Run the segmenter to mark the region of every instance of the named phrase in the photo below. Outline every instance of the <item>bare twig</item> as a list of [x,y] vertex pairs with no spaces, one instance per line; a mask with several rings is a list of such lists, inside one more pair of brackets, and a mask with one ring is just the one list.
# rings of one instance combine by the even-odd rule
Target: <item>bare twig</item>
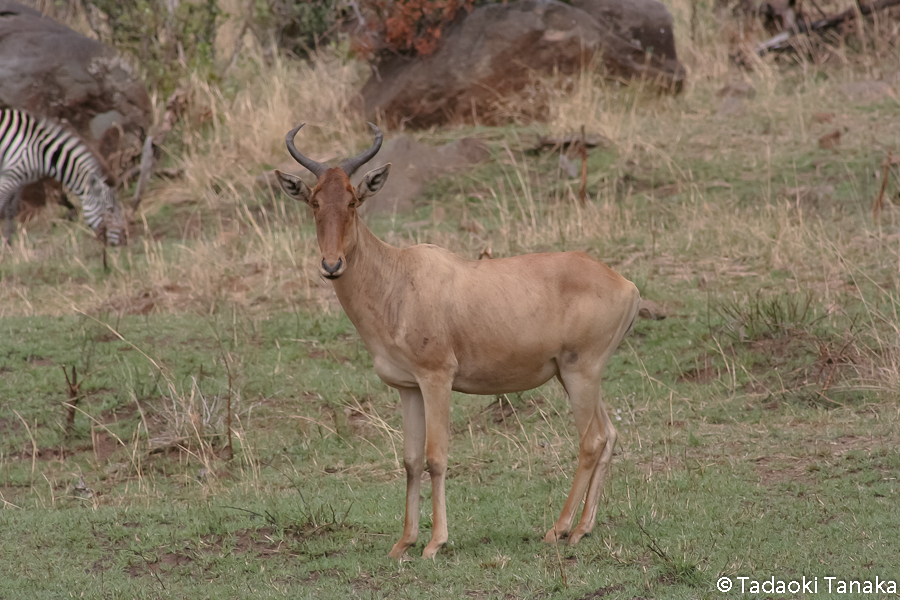
[[74,423],[75,414],[78,400],[79,385],[77,379],[76,365],[72,365],[72,372],[70,377],[65,365],[61,365],[66,380],[69,402],[67,403],[68,409],[65,431],[67,437],[71,434]]
[[581,176],[581,183],[579,191],[579,200],[582,207],[586,205],[587,164],[587,150],[585,130],[584,124],[581,127],[581,138],[579,148],[582,169]]
[[234,377],[230,365],[230,353],[226,355],[223,348],[223,358],[228,380],[227,407],[226,423],[227,439],[227,456],[228,460],[233,459],[232,424],[232,400],[234,384]]
[[573,134],[560,137],[546,136],[538,136],[536,144],[525,151],[528,153],[537,153],[548,150],[555,151],[560,149],[565,150],[574,146],[583,145],[587,148],[594,148],[596,147],[607,148],[613,145],[613,142],[608,138],[602,135],[586,134]]
[[887,159],[884,163],[884,169],[882,175],[882,184],[878,195],[872,206],[873,220],[877,221],[883,206],[883,199],[889,177],[889,173],[891,162],[891,155],[889,152]]
[[647,537],[648,541],[647,548],[665,562],[669,562],[671,560],[667,554],[659,545],[656,539],[648,533],[644,527],[639,522],[635,521],[641,532]]
[[[184,172],[183,168],[177,167],[168,167],[164,168],[153,168],[153,175],[169,179],[177,179],[184,176]],[[131,180],[140,175],[141,169],[141,165],[137,165],[130,168],[121,175],[120,184],[126,187]]]
[[188,89],[180,87],[172,93],[166,103],[166,112],[162,123],[154,134],[148,135],[143,145],[139,177],[132,203],[132,210],[137,211],[148,184],[153,174],[154,166],[154,146],[161,146],[167,135],[183,112],[187,99]]
[[803,20],[797,22],[791,30],[782,32],[756,47],[755,52],[759,57],[770,52],[787,50],[791,48],[790,39],[798,34],[815,33],[822,35],[828,30],[853,19],[859,14],[865,16],[900,4],[900,0],[878,0],[874,2],[859,2],[858,6],[853,7],[835,15],[811,22]]
[[148,135],[144,142],[141,155],[140,172],[132,204],[132,208],[136,211],[142,199],[150,178],[152,177],[154,158],[154,152],[153,148],[154,140],[154,135]]
[[813,6],[818,12],[822,18],[827,18],[827,15],[818,4],[815,0],[810,0],[810,1]]
[[239,32],[235,39],[235,41],[231,56],[223,72],[223,76],[228,74],[232,68],[236,65],[243,45],[243,40],[246,34],[250,29],[252,25],[255,6],[254,0],[248,0],[245,8],[246,16]]
[[350,7],[353,11],[354,15],[357,20],[357,31],[362,30],[366,25],[366,20],[361,11],[357,0],[346,0],[346,5]]
[[888,180],[890,176],[890,167],[895,164],[900,164],[900,156],[894,156],[889,152],[887,157],[883,165],[884,169],[882,175],[882,184],[879,193],[872,206],[873,220],[877,221],[884,206],[883,202]]

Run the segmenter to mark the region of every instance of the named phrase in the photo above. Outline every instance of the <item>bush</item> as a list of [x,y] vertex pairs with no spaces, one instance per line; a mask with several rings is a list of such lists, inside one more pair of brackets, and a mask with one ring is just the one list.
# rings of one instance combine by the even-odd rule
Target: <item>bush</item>
[[217,28],[217,19],[221,13],[216,0],[204,0],[193,2],[168,3],[164,0],[87,0],[85,4],[92,28],[102,41],[122,51],[132,54],[146,71],[147,84],[167,96],[189,72],[197,71],[207,76],[212,75],[214,62],[214,44]]
[[472,11],[473,0],[367,0],[364,5],[373,16],[368,22],[368,36],[357,41],[358,45],[365,54],[387,52],[411,55],[426,55],[432,53],[440,40],[444,26],[453,21],[461,10]]
[[281,50],[299,56],[306,56],[334,31],[335,25],[342,16],[342,0],[256,0],[253,19],[254,33],[264,46],[272,42]]

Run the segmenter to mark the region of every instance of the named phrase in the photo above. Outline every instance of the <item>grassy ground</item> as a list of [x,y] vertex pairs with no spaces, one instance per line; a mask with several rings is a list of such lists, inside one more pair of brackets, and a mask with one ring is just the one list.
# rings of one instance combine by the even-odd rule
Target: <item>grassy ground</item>
[[[417,135],[430,144],[472,135],[488,144],[492,158],[472,171],[434,181],[411,215],[372,218],[372,230],[395,245],[435,242],[472,258],[489,246],[495,257],[551,249],[585,249],[637,283],[644,297],[662,305],[668,318],[640,320],[609,365],[604,390],[620,436],[597,528],[577,546],[544,547],[541,538],[562,507],[574,472],[577,440],[565,396],[557,384],[505,398],[454,396],[448,492],[451,543],[435,561],[391,561],[385,556],[401,532],[405,477],[399,457],[402,441],[397,395],[378,380],[362,343],[316,271],[314,231],[306,209],[253,186],[256,174],[284,160],[283,131],[305,119],[303,151],[320,159],[348,155],[367,143],[365,129],[346,111],[363,73],[334,51],[307,65],[248,66],[220,89],[194,81],[191,109],[172,146],[170,162],[185,169],[184,180],[158,184],[135,220],[131,246],[108,251],[109,272],[85,228],[47,214],[29,224],[0,263],[0,598],[241,598],[295,597],[720,598],[719,577],[750,581],[817,579],[817,598],[839,581],[900,580],[896,535],[900,489],[900,317],[900,216],[896,164],[877,221],[870,208],[881,188],[884,159],[900,145],[896,83],[884,94],[861,85],[900,71],[876,35],[860,48],[839,47],[821,60],[779,65],[768,59],[743,72],[730,67],[722,38],[700,33],[679,43],[693,83],[679,98],[661,98],[582,77],[549,94],[551,122],[544,126],[449,129]],[[560,171],[558,155],[526,153],[536,133],[566,133],[582,125],[613,140],[589,155],[588,206],[577,203],[579,182]],[[756,95],[729,102],[717,92],[739,78],[753,86]],[[425,484],[421,538],[430,535],[430,488]],[[838,145],[821,148],[818,138],[840,131]],[[688,9],[676,3],[676,20],[687,31]],[[701,19],[697,32],[714,30]]]

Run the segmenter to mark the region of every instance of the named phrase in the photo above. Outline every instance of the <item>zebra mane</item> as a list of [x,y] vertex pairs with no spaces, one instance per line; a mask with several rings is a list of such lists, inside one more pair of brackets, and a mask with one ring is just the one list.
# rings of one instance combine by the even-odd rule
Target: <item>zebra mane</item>
[[113,178],[109,172],[109,166],[97,154],[94,147],[86,141],[74,128],[69,122],[50,117],[34,117],[37,121],[37,125],[54,137],[58,139],[72,140],[88,151],[79,158],[88,169],[98,176],[101,180],[110,187],[114,187]]

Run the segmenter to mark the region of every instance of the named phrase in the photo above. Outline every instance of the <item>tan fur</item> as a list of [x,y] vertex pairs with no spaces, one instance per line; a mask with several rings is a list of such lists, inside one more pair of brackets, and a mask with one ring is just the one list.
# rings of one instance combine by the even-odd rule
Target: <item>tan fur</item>
[[[316,189],[295,195],[313,205],[325,275],[340,259],[342,266],[333,283],[339,300],[372,355],[377,375],[400,393],[404,433],[404,463],[407,474],[406,516],[403,534],[389,554],[399,559],[418,538],[419,490],[425,462],[431,475],[433,504],[433,534],[422,555],[431,559],[448,540],[444,488],[449,440],[449,407],[452,390],[475,394],[499,394],[529,390],[557,377],[568,392],[580,438],[578,465],[567,503],[543,541],[553,543],[568,536],[571,545],[593,529],[601,492],[617,435],[601,399],[600,381],[606,362],[630,327],[641,302],[635,286],[603,264],[580,252],[536,254],[480,261],[467,260],[432,244],[399,249],[378,240],[356,215],[359,198],[376,193],[386,176],[380,169],[367,175],[357,191],[339,181],[344,174],[333,168],[324,174]],[[296,178],[279,174],[289,194]],[[573,531],[575,514],[584,501],[584,511]],[[365,188],[374,180],[376,188]]]

